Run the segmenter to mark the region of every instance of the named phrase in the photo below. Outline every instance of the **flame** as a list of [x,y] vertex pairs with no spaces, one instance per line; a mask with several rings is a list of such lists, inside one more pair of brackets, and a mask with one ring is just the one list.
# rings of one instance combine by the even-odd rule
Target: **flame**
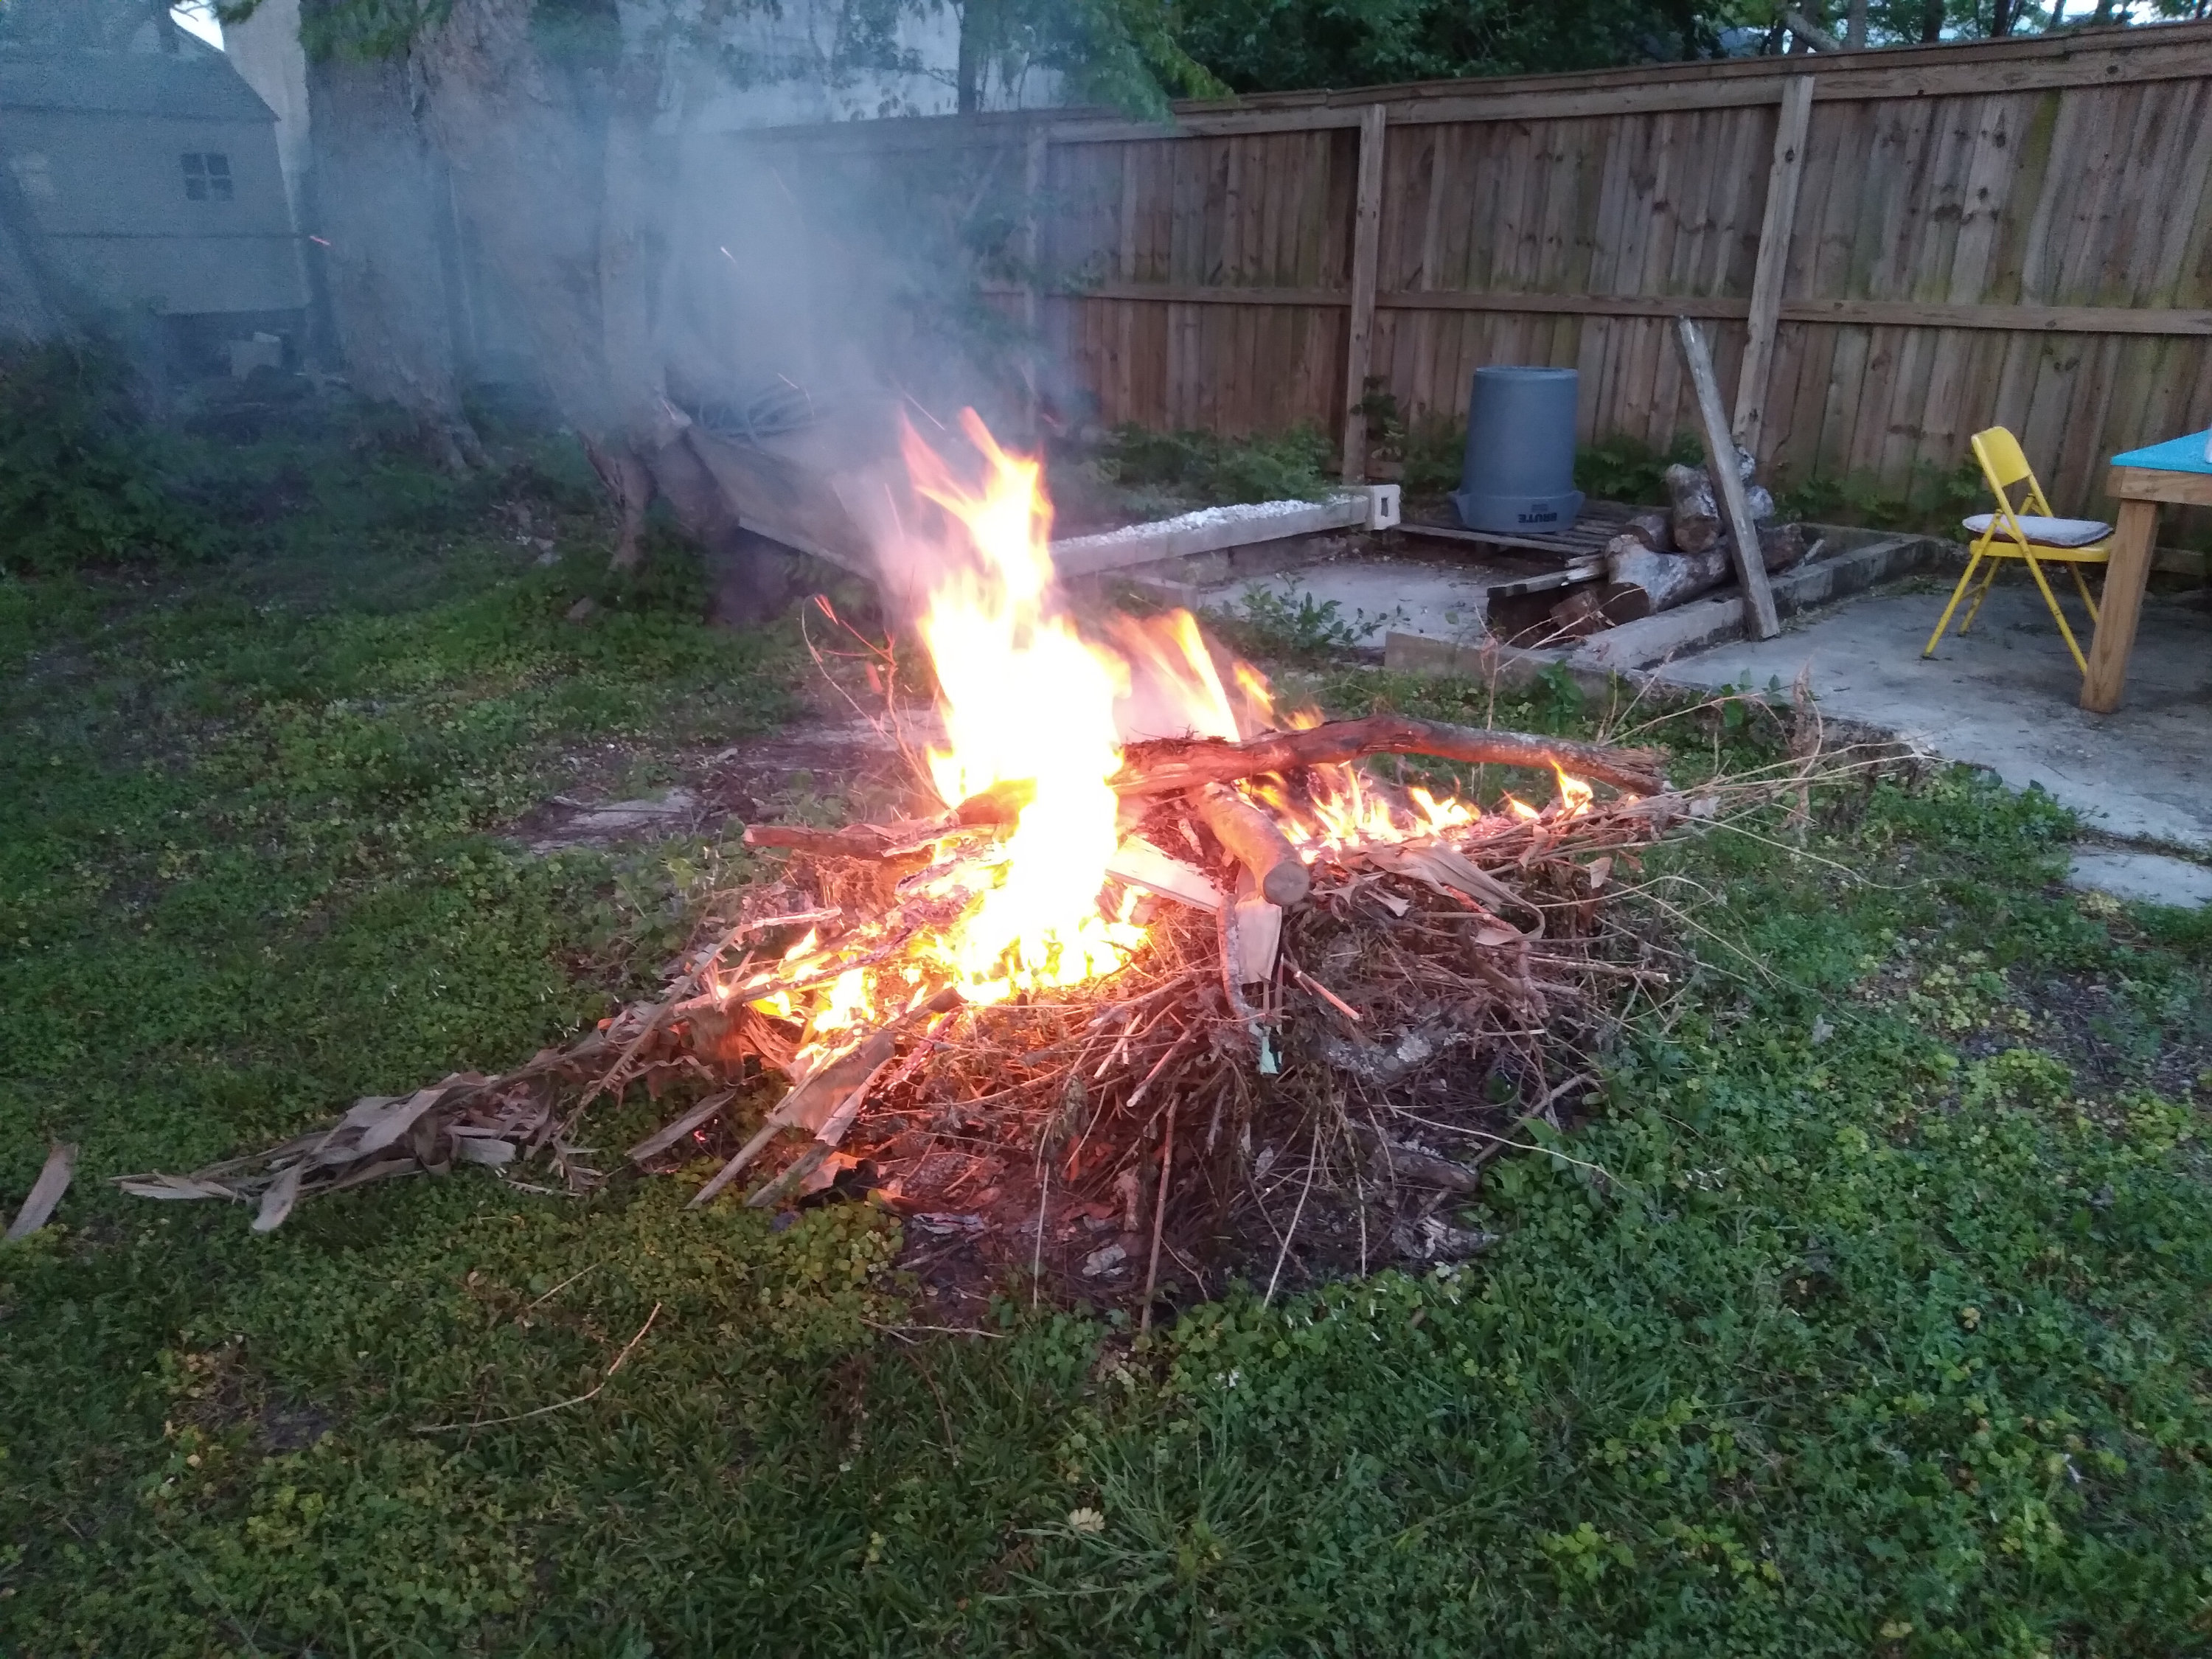
[[1248,797],[1269,811],[1292,844],[1310,864],[1327,853],[1352,847],[1443,837],[1480,823],[1480,810],[1455,799],[1440,799],[1417,785],[1400,795],[1351,765],[1314,767],[1308,775],[1304,800],[1295,797],[1280,778],[1249,780],[1243,787]]
[[1594,791],[1589,783],[1567,774],[1554,762],[1553,765],[1559,787],[1560,799],[1560,817],[1565,818],[1578,816],[1589,809],[1594,798]]
[[1152,617],[1118,616],[1108,622],[1108,633],[1124,665],[1127,684],[1115,708],[1116,729],[1122,740],[1190,736],[1217,738],[1234,741],[1272,725],[1272,704],[1266,696],[1266,681],[1241,662],[1234,665],[1235,692],[1226,684],[1194,618],[1188,611],[1179,609]]
[[[1248,665],[1218,659],[1188,611],[1109,622],[1103,641],[1084,638],[1059,592],[1048,549],[1052,512],[1037,460],[1001,448],[971,410],[960,423],[981,465],[965,478],[907,427],[902,446],[915,490],[943,509],[947,533],[939,544],[904,548],[907,563],[934,572],[916,630],[935,668],[945,741],[926,757],[931,784],[948,808],[999,786],[1018,786],[1025,802],[1010,834],[990,845],[944,843],[944,861],[907,884],[909,896],[939,907],[953,920],[905,941],[851,934],[825,948],[811,929],[772,969],[744,983],[752,1009],[804,1026],[794,1063],[802,1073],[854,1033],[912,1009],[947,983],[973,1004],[1081,984],[1116,973],[1146,940],[1133,888],[1109,886],[1106,872],[1120,845],[1119,801],[1109,781],[1123,763],[1122,744],[1145,738],[1195,737],[1233,740],[1319,724],[1318,710],[1280,711],[1267,678]],[[1325,765],[1236,786],[1274,817],[1309,862],[1358,845],[1455,836],[1483,822],[1475,806],[1416,787],[1401,793],[1350,765]],[[1587,808],[1589,787],[1560,774],[1560,817]],[[1516,816],[1542,816],[1508,797]]]
[[948,745],[927,757],[934,787],[949,807],[998,783],[1026,782],[1035,788],[975,904],[933,951],[969,1001],[1000,1001],[1020,991],[1073,985],[1117,970],[1144,938],[1143,929],[1103,917],[1097,903],[1108,862],[1117,848],[1117,799],[1107,781],[1121,763],[1114,706],[1129,692],[1128,668],[1120,656],[1083,641],[1058,602],[1048,545],[1051,514],[1037,462],[1002,450],[971,410],[961,423],[986,464],[981,490],[969,489],[908,427],[904,434],[905,456],[917,490],[945,508],[974,557],[956,563],[932,595],[919,629],[937,674]]

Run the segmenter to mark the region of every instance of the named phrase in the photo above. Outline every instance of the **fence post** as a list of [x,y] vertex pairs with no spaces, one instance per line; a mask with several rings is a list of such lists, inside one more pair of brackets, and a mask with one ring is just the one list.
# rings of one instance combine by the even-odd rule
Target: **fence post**
[[1365,481],[1368,441],[1365,416],[1362,406],[1370,363],[1377,279],[1387,106],[1377,101],[1364,110],[1359,134],[1346,380],[1346,404],[1343,432],[1343,480],[1356,484]]
[[1756,455],[1760,454],[1763,420],[1797,198],[1802,180],[1814,82],[1811,74],[1790,76],[1784,82],[1750,302],[1748,331],[1739,379],[1732,428],[1735,443]]

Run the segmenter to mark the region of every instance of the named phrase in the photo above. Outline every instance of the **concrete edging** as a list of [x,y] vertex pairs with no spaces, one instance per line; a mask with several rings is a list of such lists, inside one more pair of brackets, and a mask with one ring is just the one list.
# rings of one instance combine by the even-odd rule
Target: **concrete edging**
[[1399,487],[1387,484],[1342,489],[1318,501],[1283,501],[1200,509],[1172,519],[1053,542],[1049,550],[1056,573],[1063,580],[1132,570],[1254,544],[1346,529],[1386,530],[1398,524]]

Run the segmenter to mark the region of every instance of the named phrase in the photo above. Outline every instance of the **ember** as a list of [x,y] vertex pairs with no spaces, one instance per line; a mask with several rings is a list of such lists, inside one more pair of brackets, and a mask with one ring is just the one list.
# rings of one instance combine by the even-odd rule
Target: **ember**
[[[984,472],[973,488],[909,432],[906,458],[918,494],[942,509],[943,539],[897,551],[935,573],[915,630],[934,667],[945,740],[925,761],[934,809],[906,820],[826,830],[756,824],[747,842],[792,853],[782,878],[729,895],[668,992],[504,1078],[459,1076],[404,1099],[363,1101],[331,1128],[188,1178],[131,1177],[125,1187],[150,1196],[258,1198],[258,1228],[276,1225],[301,1194],[464,1158],[499,1166],[542,1150],[571,1186],[595,1180],[576,1135],[594,1098],[704,1079],[706,1094],[629,1154],[639,1164],[684,1164],[708,1146],[723,1152],[695,1204],[746,1182],[748,1205],[765,1207],[855,1178],[913,1218],[922,1256],[1054,1271],[1152,1304],[1164,1247],[1177,1283],[1203,1291],[1208,1271],[1242,1265],[1217,1246],[1224,1218],[1262,1216],[1279,1276],[1322,1170],[1308,1240],[1358,1231],[1359,1261],[1465,1255],[1482,1240],[1432,1214],[1528,1117],[1554,1115],[1601,1006],[1594,987],[1663,981],[1651,947],[1611,921],[1613,873],[1687,810],[1650,753],[1381,715],[1343,722],[1279,712],[1263,676],[1218,656],[1188,613],[1085,629],[1055,583],[1047,549],[1050,514],[1036,462],[1004,452],[971,413],[964,423]],[[1394,786],[1354,765],[1380,753],[1530,769],[1553,779],[1553,799],[1488,813],[1457,796]],[[722,1140],[727,1109],[766,1073],[790,1086],[741,1146]],[[1286,1229],[1273,1215],[1286,1182],[1300,1183]],[[1601,802],[1586,776],[1622,792]]]

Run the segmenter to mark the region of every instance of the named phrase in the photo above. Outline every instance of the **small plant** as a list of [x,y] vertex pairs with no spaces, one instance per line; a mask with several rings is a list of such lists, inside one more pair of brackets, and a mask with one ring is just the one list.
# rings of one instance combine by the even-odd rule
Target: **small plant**
[[1285,576],[1278,587],[1255,586],[1246,591],[1234,611],[1211,618],[1232,645],[1249,654],[1291,662],[1316,663],[1355,651],[1378,629],[1405,618],[1402,610],[1376,615],[1355,608],[1347,617],[1339,600],[1321,600]]
[[1411,495],[1434,495],[1448,491],[1459,483],[1464,455],[1467,423],[1453,413],[1434,411],[1407,416],[1378,377],[1370,377],[1360,409],[1367,419],[1370,454],[1377,460],[1399,462],[1403,489]]
[[1643,505],[1663,504],[1668,500],[1664,481],[1665,471],[1672,465],[1702,465],[1703,450],[1694,435],[1680,432],[1664,452],[1628,436],[1614,436],[1579,450],[1574,471],[1575,485],[1593,498]]
[[1317,498],[1331,488],[1329,441],[1316,429],[1304,425],[1284,433],[1231,439],[1199,432],[1157,433],[1129,422],[1115,428],[1096,459],[1095,468],[1103,481],[1127,488],[1170,489],[1209,504],[1228,505],[1272,500]]
[[0,349],[0,568],[18,574],[45,574],[85,566],[154,559],[203,556],[210,544],[201,517],[180,502],[152,459],[155,441],[131,402],[132,370],[119,348],[95,338],[88,342],[20,343]]
[[1965,514],[1987,507],[1986,488],[1977,465],[1970,459],[1948,471],[1930,466],[1916,469],[1902,490],[1886,490],[1862,477],[1812,477],[1778,492],[1778,507],[1784,518],[1953,536],[1959,534],[1959,521]]

